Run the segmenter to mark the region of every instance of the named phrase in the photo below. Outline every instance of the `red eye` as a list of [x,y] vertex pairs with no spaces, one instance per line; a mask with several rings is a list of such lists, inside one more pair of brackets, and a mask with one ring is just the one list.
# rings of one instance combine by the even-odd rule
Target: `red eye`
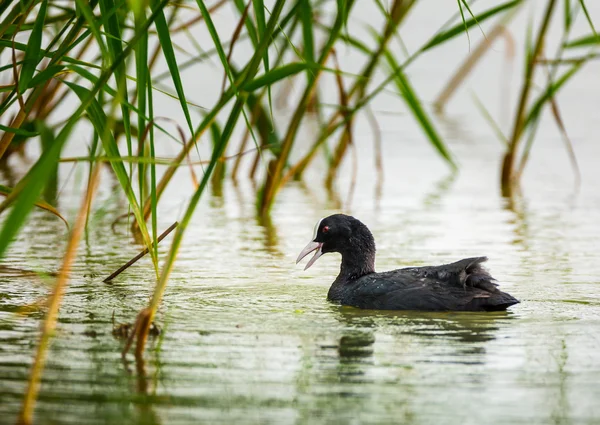
[[329,226],[324,226],[322,230],[323,233],[328,233],[330,229]]

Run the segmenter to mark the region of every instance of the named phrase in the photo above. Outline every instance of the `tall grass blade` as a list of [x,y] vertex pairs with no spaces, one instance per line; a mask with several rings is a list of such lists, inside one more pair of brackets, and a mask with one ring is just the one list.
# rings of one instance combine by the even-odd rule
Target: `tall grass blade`
[[219,36],[213,22],[209,12],[204,4],[204,0],[197,0],[197,3],[200,9],[202,15],[206,23],[207,27],[216,49],[220,60],[223,66],[225,72],[230,82],[233,83],[234,78],[228,61]]
[[314,42],[314,38],[313,36],[314,32],[313,23],[312,8],[309,0],[300,0],[302,4],[300,8],[300,16],[302,24],[303,44],[304,59],[310,63],[315,63]]
[[563,0],[564,8],[564,29],[566,33],[571,28],[572,20],[572,16],[571,11],[570,0]]
[[597,33],[594,25],[593,21],[590,16],[587,8],[585,4],[584,0],[579,0],[579,2],[588,22],[589,25],[592,30],[592,32],[598,42],[600,42],[600,38]]
[[[255,15],[257,23],[257,27],[258,39],[262,39],[264,37],[266,26],[265,11],[264,0],[252,0]],[[266,74],[270,69],[270,65],[269,52],[267,48],[263,55],[263,65]],[[270,116],[270,121],[273,122],[272,98],[271,87],[267,87],[267,92]],[[283,19],[281,25],[286,26]],[[299,1],[294,8],[300,3]]]
[[[192,197],[182,220],[175,233],[169,253],[163,267],[148,309],[145,309],[142,313],[147,316],[143,321],[137,337],[136,352],[136,357],[141,357],[143,352],[150,325],[160,303],[177,256],[184,232],[188,225],[213,171],[223,154],[244,106],[244,100],[241,95],[236,100],[222,133],[220,142],[213,150],[210,162],[206,169],[199,185]],[[278,24],[278,20],[286,0],[277,0],[273,7],[269,21],[265,30],[265,37],[260,42],[246,69],[246,73],[242,74],[242,85],[255,76],[263,55],[269,44],[274,31]]]
[[[91,121],[99,135],[103,146],[108,155],[119,159],[120,155],[116,141],[111,131],[105,128],[107,118],[99,103],[93,97],[92,92],[85,88],[74,83],[64,81],[83,102],[88,99],[92,98],[87,109],[88,115]],[[129,204],[141,230],[142,236],[147,247],[151,249],[152,245],[141,209],[140,208],[134,193],[128,176],[122,161],[112,161],[111,165],[120,184],[129,202]],[[153,254],[152,259],[158,274],[158,260]]]
[[161,47],[171,75],[172,79],[174,85],[191,134],[194,135],[194,130],[181,79],[180,74],[171,39],[169,29],[163,10],[164,6],[161,6],[157,0],[150,0],[153,12],[157,15],[155,24]]
[[40,53],[41,49],[42,35],[47,8],[48,0],[43,0],[40,5],[40,9],[37,16],[28,41],[24,59],[18,83],[18,92],[22,94],[28,87],[41,57]]
[[385,55],[391,68],[401,70],[395,74],[394,80],[407,106],[427,136],[430,142],[446,162],[456,171],[457,167],[449,151],[434,127],[431,120],[428,116],[411,86],[392,54],[386,50]]
[[[145,133],[146,127],[146,120],[145,115],[147,107],[147,91],[151,91],[150,82],[150,72],[148,66],[148,36],[146,31],[135,47],[135,63],[137,83],[136,88],[138,110],[137,131],[139,136]],[[137,32],[141,28],[146,20],[146,15],[145,10],[141,1],[134,1],[132,7],[134,14],[134,26]],[[138,169],[138,184],[141,201],[145,199],[144,186],[145,168],[143,164],[139,164]],[[139,156],[144,156],[144,151],[143,146],[144,140],[138,136],[139,152]],[[157,237],[153,228],[153,241]],[[151,138],[149,143],[153,143],[153,138]],[[153,126],[150,131],[154,130]]]
[[[94,16],[93,11],[89,3],[84,0],[76,0],[76,4],[79,12],[85,19],[89,29],[94,37],[95,40],[100,51],[101,58],[105,60],[109,58],[109,53],[108,48],[105,43],[97,20],[96,16]],[[104,5],[102,8],[104,9]],[[102,15],[106,16],[105,14]]]

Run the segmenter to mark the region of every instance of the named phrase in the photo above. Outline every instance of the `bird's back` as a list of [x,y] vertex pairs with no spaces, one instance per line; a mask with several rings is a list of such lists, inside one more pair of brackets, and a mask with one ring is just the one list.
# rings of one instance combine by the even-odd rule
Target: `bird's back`
[[470,311],[490,311],[503,310],[519,302],[513,297],[499,290],[493,279],[481,264],[488,259],[484,257],[462,259],[454,263],[438,266],[405,268],[381,273],[371,273],[355,280],[334,282],[329,292],[329,298],[342,304],[361,308],[395,310],[418,310],[441,311],[449,310]]

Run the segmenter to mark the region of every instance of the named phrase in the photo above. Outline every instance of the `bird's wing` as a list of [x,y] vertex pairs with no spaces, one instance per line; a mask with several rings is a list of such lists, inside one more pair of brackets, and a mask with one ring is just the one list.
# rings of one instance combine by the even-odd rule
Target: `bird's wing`
[[476,288],[493,293],[497,291],[495,280],[481,264],[487,261],[487,257],[474,257],[461,260],[454,263],[437,266],[419,267],[414,267],[401,269],[390,272],[398,276],[409,274],[419,278],[425,278],[432,284],[443,284],[465,288],[469,287]]
[[466,287],[441,281],[429,273],[425,276],[422,272],[404,271],[397,270],[390,272],[382,273],[361,278],[354,291],[355,304],[360,307],[373,306],[380,309],[395,309],[399,310],[408,309],[437,310],[461,310],[475,299],[482,299],[489,298],[492,294],[487,291],[478,288]]

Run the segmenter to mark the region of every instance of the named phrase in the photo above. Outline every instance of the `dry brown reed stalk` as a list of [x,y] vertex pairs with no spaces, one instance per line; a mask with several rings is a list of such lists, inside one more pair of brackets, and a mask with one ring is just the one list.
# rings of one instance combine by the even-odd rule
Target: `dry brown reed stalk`
[[[231,63],[231,57],[233,53],[234,48],[243,27],[248,14],[249,8],[253,1],[248,1],[248,2],[240,18],[232,36],[231,43],[229,47],[229,51],[226,59],[228,63]],[[227,79],[227,71],[224,71],[224,74],[222,83],[221,96],[225,91]]]
[[507,32],[506,26],[516,14],[517,8],[508,14],[494,26],[490,32],[486,35],[472,52],[468,56],[452,77],[434,102],[434,108],[437,113],[442,113],[447,103],[451,97],[460,86],[479,61],[490,48],[496,40]]
[[148,336],[148,332],[145,330],[150,328],[152,317],[152,311],[149,307],[141,310],[138,314],[134,325],[129,335],[125,346],[121,354],[124,360],[132,345],[134,340],[136,340],[136,347],[135,354],[136,362],[143,361],[143,353]]
[[[250,133],[249,128],[246,128],[239,147],[238,151],[239,155],[237,156],[236,160],[232,169],[231,176],[232,179],[235,183],[237,180],[237,175],[241,162],[243,156],[242,153],[246,146],[249,139]],[[251,122],[251,125],[254,125],[254,122]]]
[[505,154],[502,165],[501,184],[501,188],[503,196],[510,197],[513,192],[513,186],[517,183],[515,169],[514,171],[516,156],[524,127],[527,104],[530,94],[536,66],[536,61],[542,50],[547,30],[555,8],[556,0],[549,0],[540,27],[531,57],[528,59],[528,63],[525,71],[525,75],[516,112],[512,134],[509,141],[509,146]]
[[[40,108],[39,116],[46,117],[60,105],[67,96],[73,92],[58,80],[54,80],[48,87],[44,96],[48,98],[39,102]],[[83,44],[77,53],[73,57],[80,60],[88,49],[92,44],[94,38],[89,37]],[[63,89],[59,96],[57,94],[62,86]],[[56,97],[54,102],[50,101]]]
[[[197,23],[202,21],[204,18],[200,13],[198,16],[190,20],[185,22],[178,26],[170,30],[171,33],[176,33],[181,31],[187,29]],[[213,13],[225,4],[229,2],[229,0],[221,0],[207,10],[211,13]]]
[[[159,55],[162,50],[160,43],[157,43],[148,63],[148,71],[150,72],[154,67],[158,59]],[[174,21],[176,19],[177,13],[179,10],[179,4],[175,3],[175,7],[172,8],[172,13],[169,15],[168,22],[169,27]],[[137,94],[134,95],[137,96]]]
[[365,110],[367,119],[371,125],[374,143],[374,159],[377,176],[375,191],[376,206],[379,207],[379,201],[381,198],[384,178],[382,148],[382,138],[381,129],[374,113],[370,106],[366,106]]
[[[283,173],[289,157],[298,130],[304,116],[307,111],[307,107],[316,89],[319,79],[322,74],[322,69],[327,62],[333,50],[333,42],[337,37],[342,26],[342,22],[337,21],[334,25],[334,29],[331,31],[329,40],[323,48],[324,49],[317,62],[318,67],[313,70],[313,74],[308,83],[290,121],[285,135],[281,143],[281,149],[278,156],[270,163],[259,203],[259,213],[262,215],[268,214],[277,192],[285,181]],[[338,15],[337,20],[341,19]]]
[[[377,49],[357,79],[352,87],[348,92],[348,97],[355,100],[355,104],[358,105],[364,96],[367,85],[374,70],[380,58],[383,54],[390,39],[408,12],[414,4],[414,0],[396,0],[392,6],[391,11],[386,26],[384,34],[381,38]],[[319,136],[307,154],[299,161],[288,170],[281,180],[281,185],[285,184],[290,178],[294,177],[300,179],[304,171],[314,158],[317,152],[317,148],[335,131],[343,117],[343,112],[339,107],[329,119],[328,123],[324,126]]]
[[373,111],[370,106],[366,106],[365,110],[366,114],[368,120],[371,125],[372,133],[373,131],[374,149],[375,153],[374,158],[374,163],[376,171],[377,171],[378,181],[382,182],[384,177],[383,170],[382,142],[382,135],[381,128]]
[[[550,104],[550,110],[562,136],[575,176],[575,186],[578,190],[581,182],[581,175],[576,156],[574,150],[572,142],[566,130],[555,95],[551,94],[548,100]],[[530,148],[525,150],[521,157],[515,179],[519,181],[523,173],[531,152]],[[554,71],[547,69],[548,85],[552,87],[552,81],[554,77]],[[577,68],[585,63],[585,59],[573,63]],[[542,60],[536,60],[540,64],[545,62]],[[552,65],[555,67],[560,63],[553,63]],[[566,43],[566,36],[565,38],[561,44]]]
[[[216,113],[215,116],[209,121],[207,125],[193,135],[184,146],[172,163],[169,166],[162,176],[156,188],[156,194],[157,200],[160,198],[178,168],[180,163],[188,156],[191,149],[209,127],[216,117]],[[147,198],[143,208],[143,217],[147,220],[152,210],[151,198]],[[133,228],[137,230],[138,225],[136,221],[132,226],[136,226]]]
[[83,199],[64,254],[62,266],[51,296],[47,314],[43,324],[40,340],[30,375],[21,411],[17,421],[18,425],[30,425],[33,421],[33,416],[35,404],[39,390],[41,378],[51,337],[55,330],[60,306],[69,278],[70,271],[75,260],[77,248],[85,227],[86,219],[89,213],[89,208],[97,187],[99,178],[100,164],[95,164],[88,183],[86,194]]
[[[18,62],[15,45],[16,40],[15,39],[16,35],[20,29],[21,23],[24,22],[26,15],[25,15],[17,26],[17,30],[13,37],[13,43],[11,47],[11,51],[13,78],[16,89],[17,87],[16,93],[17,99],[21,109],[25,108],[22,95],[18,89],[19,85],[19,79]],[[24,58],[25,54],[19,56]]]
[[[28,117],[37,100],[45,89],[46,85],[33,87],[28,97],[19,109],[17,113],[8,125],[13,128],[20,128]],[[84,24],[84,17],[79,17],[75,23],[73,23],[71,28],[61,41],[62,45],[66,46],[71,44],[79,34]],[[15,136],[15,132],[5,132],[0,140],[0,158],[2,158],[8,147]],[[54,65],[61,60],[67,51],[59,49],[61,51],[52,57],[48,63],[48,66]],[[23,13],[23,21],[31,10],[29,9],[27,13]],[[30,8],[35,7],[35,2],[31,2]],[[19,83],[17,78],[14,83]]]
[[[124,271],[135,263],[149,252],[148,248],[146,248],[143,250],[133,258],[114,272],[109,276],[103,280],[104,283],[108,283],[112,281],[116,277]],[[174,222],[171,226],[164,231],[157,239],[156,244],[160,243],[165,237],[177,227],[178,222]]]
[[345,126],[337,146],[333,154],[325,181],[326,187],[331,187],[343,158],[345,156],[348,146],[353,144],[353,140],[352,131],[353,117],[348,114],[349,103],[348,99],[348,95],[345,89],[342,78],[340,73],[340,69],[335,50],[332,53],[332,58],[334,62],[335,69],[339,72],[335,74],[339,95],[339,101],[341,108],[343,118],[345,122]]
[[[551,111],[563,138],[575,176],[575,186],[579,189],[581,182],[581,174],[576,156],[574,150],[572,141],[568,134],[562,118],[558,104],[554,96],[550,100]],[[519,174],[521,174],[523,170],[519,170]]]

